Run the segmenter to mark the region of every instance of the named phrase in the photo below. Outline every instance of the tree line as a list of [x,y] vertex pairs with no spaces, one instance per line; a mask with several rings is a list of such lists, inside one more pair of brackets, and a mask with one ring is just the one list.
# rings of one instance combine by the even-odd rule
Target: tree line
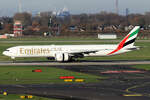
[[43,12],[35,16],[32,15],[32,14],[25,12],[21,13],[17,13],[12,17],[0,17],[0,34],[11,33],[13,33],[13,27],[14,21],[18,20],[22,22],[23,28],[23,34],[26,35],[43,35],[44,32],[48,32],[52,34],[50,35],[56,35],[57,32],[60,32],[59,36],[60,35],[67,35],[86,34],[91,34],[91,35],[99,33],[106,33],[113,32],[117,33],[121,32],[123,33],[130,30],[130,26],[134,26],[138,25],[141,26],[143,31],[145,32],[149,32],[150,30],[150,12],[148,12],[144,14],[130,14],[126,16],[122,15],[119,15],[114,13],[102,12],[94,14],[85,14],[87,13],[82,14],[66,16],[62,17],[58,17],[52,14],[54,13],[50,12]]

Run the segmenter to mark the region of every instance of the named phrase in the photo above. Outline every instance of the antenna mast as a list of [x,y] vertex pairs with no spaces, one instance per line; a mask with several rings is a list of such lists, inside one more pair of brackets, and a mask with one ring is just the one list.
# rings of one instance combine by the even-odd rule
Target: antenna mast
[[118,3],[119,5],[118,0],[116,0],[116,14],[119,14],[119,10]]
[[22,13],[22,7],[21,0],[18,0],[19,6],[19,13]]

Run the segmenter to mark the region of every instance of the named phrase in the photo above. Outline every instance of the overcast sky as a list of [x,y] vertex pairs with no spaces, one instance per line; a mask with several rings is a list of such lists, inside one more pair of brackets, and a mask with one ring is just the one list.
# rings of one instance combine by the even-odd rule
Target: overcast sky
[[[22,7],[23,11],[28,11],[32,12],[45,11],[55,10],[56,9],[57,11],[61,9],[65,6],[69,9],[72,14],[85,13],[97,13],[101,11],[115,12],[115,0],[21,0],[22,4]],[[150,11],[150,0],[119,0],[119,13],[121,14],[125,14],[125,9],[129,7],[130,13],[142,13]],[[18,0],[0,0],[0,16],[8,15],[12,16],[13,14],[14,13],[18,11]]]

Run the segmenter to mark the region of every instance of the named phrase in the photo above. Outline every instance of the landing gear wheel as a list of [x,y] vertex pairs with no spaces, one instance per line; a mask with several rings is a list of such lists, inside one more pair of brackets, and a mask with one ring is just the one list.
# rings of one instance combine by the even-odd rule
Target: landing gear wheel
[[16,60],[15,61],[15,57],[11,57],[11,58],[13,61],[14,64]]

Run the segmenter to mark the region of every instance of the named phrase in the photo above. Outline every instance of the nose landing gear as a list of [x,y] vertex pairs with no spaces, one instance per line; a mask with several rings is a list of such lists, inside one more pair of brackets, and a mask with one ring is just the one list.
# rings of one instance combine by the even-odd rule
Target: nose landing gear
[[16,60],[15,61],[15,57],[11,57],[11,58],[13,61],[14,64]]

